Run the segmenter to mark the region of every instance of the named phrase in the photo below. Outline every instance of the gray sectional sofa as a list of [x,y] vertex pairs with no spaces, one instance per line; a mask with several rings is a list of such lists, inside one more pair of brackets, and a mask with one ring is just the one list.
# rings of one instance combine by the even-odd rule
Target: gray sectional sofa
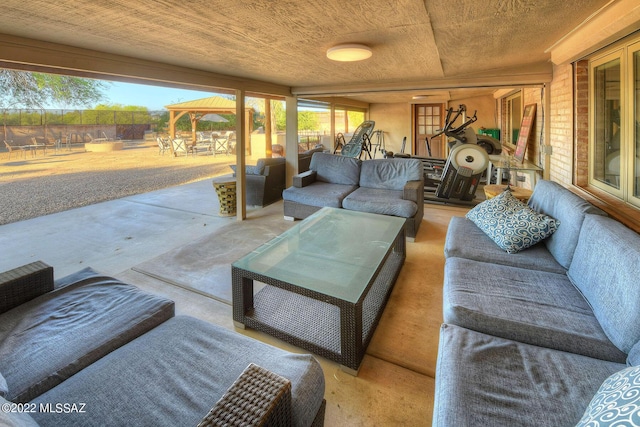
[[237,420],[242,416],[249,420],[286,420],[285,425],[322,425],[324,418],[324,374],[312,355],[292,354],[192,317],[174,315],[174,303],[162,297],[153,295],[88,268],[54,282],[52,266],[37,262],[0,274],[0,425],[79,426],[175,426],[216,425],[225,417]]
[[557,230],[545,240],[517,253],[510,254],[501,249],[472,221],[464,217],[452,217],[445,242],[445,271],[443,295],[444,323],[441,328],[436,375],[436,389],[433,419],[433,426],[550,426],[597,425],[599,419],[631,417],[630,425],[638,421],[640,388],[640,294],[640,236],[568,190],[551,181],[539,181],[529,201],[529,208],[560,221]]
[[354,158],[324,153],[313,153],[309,171],[294,176],[293,185],[283,192],[285,219],[300,219],[305,218],[325,206],[401,217],[406,218],[406,234],[408,239],[414,239],[417,233],[424,215],[423,189],[424,183],[422,164],[418,159],[377,159],[364,161]]

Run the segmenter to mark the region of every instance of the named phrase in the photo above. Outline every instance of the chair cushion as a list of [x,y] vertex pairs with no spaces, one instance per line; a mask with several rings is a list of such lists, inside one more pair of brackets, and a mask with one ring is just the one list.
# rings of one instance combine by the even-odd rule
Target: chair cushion
[[627,354],[640,339],[640,287],[637,282],[640,275],[640,236],[617,221],[600,215],[586,215],[572,262],[567,274],[573,283],[582,293],[593,309],[595,315],[610,340],[621,350]]
[[328,207],[341,208],[344,198],[359,187],[352,185],[334,184],[330,183],[317,181],[311,184],[301,188],[292,186],[283,191],[283,199],[287,201],[294,202],[310,206],[321,207]]
[[492,335],[540,346],[622,363],[626,362],[627,354],[619,350],[608,338],[589,304],[569,280],[566,275],[450,257],[445,262],[443,293],[443,314],[445,322]]
[[403,199],[403,190],[390,190],[374,188],[359,187],[345,198],[342,203],[343,208],[351,210],[408,218],[413,217],[416,213],[418,208],[415,202]]
[[606,216],[606,213],[592,205],[559,184],[551,181],[539,180],[527,204],[535,211],[551,216],[559,221],[561,225],[556,232],[543,241],[559,264],[568,269],[572,260],[584,217],[588,213]]
[[167,299],[144,292],[131,285],[123,283],[113,278],[100,275],[90,268],[87,268],[57,281],[55,290],[34,299],[0,315],[0,370],[6,379],[9,391],[6,398],[16,402],[28,401],[63,381],[105,355],[163,322],[174,315],[174,303]]
[[329,183],[356,186],[359,184],[361,166],[362,162],[359,159],[324,153],[317,152],[313,153],[310,165],[310,169],[317,172],[316,180]]
[[567,270],[558,263],[542,242],[530,247],[525,251],[513,254],[507,253],[494,243],[489,236],[468,219],[463,217],[452,217],[448,226],[444,249],[445,257],[457,257],[529,269],[547,271],[560,274],[565,274]]
[[[245,175],[262,175],[264,172],[266,166],[281,164],[286,162],[285,158],[280,157],[278,158],[264,158],[258,159],[256,165],[245,165]],[[230,165],[229,167],[233,170],[235,176],[237,172],[237,165]]]
[[437,376],[433,417],[433,426],[495,426],[546,427],[571,426],[577,423],[600,385],[611,374],[625,368],[624,364],[603,361],[575,354],[525,344],[446,324],[441,327],[437,366]]
[[466,217],[472,221],[498,245],[508,253],[516,253],[536,244],[553,234],[559,226],[559,222],[550,216],[538,213],[512,195],[511,191],[507,190],[497,196],[479,204],[466,214]]
[[635,426],[640,425],[640,366],[626,368],[613,374],[604,381],[586,409],[582,418],[575,427],[614,426]]
[[423,171],[422,161],[416,159],[376,159],[364,162],[361,167],[360,182],[360,187],[376,188],[394,190],[402,190],[408,181],[418,181],[422,179]]
[[[85,402],[87,413],[73,414],[75,425],[126,426],[196,426],[251,362],[291,381],[293,426],[310,426],[323,401],[325,388],[324,376],[320,364],[310,354],[294,354],[213,324],[187,316],[177,316],[113,352],[34,400],[35,403],[58,402]],[[69,414],[32,414],[42,427],[68,425]]]

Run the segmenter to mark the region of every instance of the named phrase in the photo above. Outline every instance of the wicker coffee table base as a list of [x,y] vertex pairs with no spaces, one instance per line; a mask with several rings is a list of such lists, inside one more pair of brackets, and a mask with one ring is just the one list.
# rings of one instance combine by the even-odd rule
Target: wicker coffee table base
[[[402,230],[371,284],[357,302],[353,303],[277,280],[232,266],[233,306],[233,315],[235,326],[243,329],[247,327],[261,331],[294,345],[341,364],[343,370],[353,375],[357,375],[359,367],[405,259],[405,234]],[[254,295],[253,288],[254,280],[267,285]]]

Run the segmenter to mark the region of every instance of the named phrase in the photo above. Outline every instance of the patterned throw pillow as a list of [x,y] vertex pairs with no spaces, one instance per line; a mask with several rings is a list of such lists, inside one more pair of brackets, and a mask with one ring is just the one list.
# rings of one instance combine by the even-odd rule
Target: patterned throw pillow
[[612,375],[603,382],[598,391],[592,399],[577,427],[634,426],[640,425],[640,366],[626,368]]
[[466,217],[472,221],[500,247],[507,252],[512,254],[523,250],[545,239],[555,232],[560,224],[559,220],[546,215],[535,212],[528,206],[513,196],[510,191],[506,190],[496,197],[485,201],[479,204],[467,213]]

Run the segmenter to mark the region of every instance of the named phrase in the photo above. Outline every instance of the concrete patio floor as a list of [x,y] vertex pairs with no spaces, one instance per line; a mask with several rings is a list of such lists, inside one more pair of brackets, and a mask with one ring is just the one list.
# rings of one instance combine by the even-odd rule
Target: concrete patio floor
[[[253,330],[236,330],[233,325],[230,305],[137,272],[132,267],[213,232],[218,228],[237,220],[218,216],[218,204],[211,180],[206,180],[97,204],[0,226],[0,272],[38,259],[54,266],[55,277],[59,278],[88,266],[155,293],[161,294],[175,300],[177,313],[198,317],[293,352],[305,351]],[[425,205],[425,218],[415,243],[408,243],[408,256],[395,288],[414,286],[418,288],[434,284],[428,300],[419,301],[421,313],[413,324],[393,323],[392,319],[409,304],[395,290],[369,348],[386,355],[381,358],[366,354],[357,378],[347,374],[334,362],[318,357],[325,371],[327,408],[325,425],[374,426],[400,425],[419,426],[430,425],[433,401],[435,361],[441,313],[442,248],[449,217],[463,214],[467,210],[456,207]],[[428,358],[415,367],[393,361],[409,350],[400,341],[397,349],[388,348],[388,344],[410,335],[414,341],[424,341],[430,348]],[[282,216],[282,201],[261,210],[254,208],[247,209],[247,218],[265,213]]]

